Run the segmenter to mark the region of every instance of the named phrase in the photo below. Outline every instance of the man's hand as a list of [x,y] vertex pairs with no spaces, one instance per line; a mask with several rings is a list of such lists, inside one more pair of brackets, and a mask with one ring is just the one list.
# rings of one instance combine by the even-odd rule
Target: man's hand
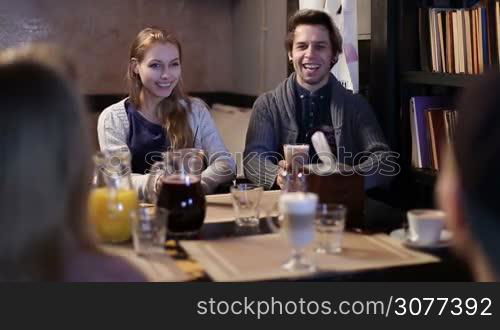
[[278,162],[279,169],[277,177],[277,183],[281,190],[282,189],[283,189],[285,185],[286,181],[286,177],[290,168],[289,164],[287,164],[285,160],[282,160]]

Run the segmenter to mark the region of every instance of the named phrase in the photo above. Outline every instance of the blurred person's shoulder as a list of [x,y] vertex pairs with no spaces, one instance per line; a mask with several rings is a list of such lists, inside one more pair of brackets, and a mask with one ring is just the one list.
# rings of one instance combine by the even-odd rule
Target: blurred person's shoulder
[[72,256],[67,258],[64,268],[63,280],[67,282],[143,282],[147,281],[146,277],[140,271],[136,269],[124,259],[120,257],[103,254],[98,252],[82,251],[74,252]]

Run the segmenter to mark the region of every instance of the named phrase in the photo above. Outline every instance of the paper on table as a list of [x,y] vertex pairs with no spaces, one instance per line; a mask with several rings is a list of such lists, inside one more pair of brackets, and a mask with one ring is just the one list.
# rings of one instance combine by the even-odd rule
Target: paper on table
[[[281,268],[281,264],[289,258],[291,249],[286,240],[279,234],[269,234],[212,241],[187,241],[181,242],[182,246],[192,258],[198,261],[213,280],[218,281],[253,281],[303,277],[314,275],[309,273],[291,273]],[[433,256],[408,249],[384,234],[380,234],[371,236],[351,233],[345,233],[343,245],[343,253],[336,255],[330,255],[318,254],[308,251],[308,256],[314,260],[318,269],[317,275],[331,273],[344,273],[437,262],[439,259]]]

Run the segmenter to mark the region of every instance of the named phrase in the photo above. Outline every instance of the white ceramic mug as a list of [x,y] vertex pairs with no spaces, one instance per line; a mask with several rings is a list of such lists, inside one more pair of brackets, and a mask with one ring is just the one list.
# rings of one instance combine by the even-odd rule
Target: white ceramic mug
[[431,209],[415,209],[407,212],[408,223],[409,227],[409,239],[413,242],[423,245],[430,245],[438,243],[440,241],[441,233],[444,228],[444,222],[445,214],[443,211]]

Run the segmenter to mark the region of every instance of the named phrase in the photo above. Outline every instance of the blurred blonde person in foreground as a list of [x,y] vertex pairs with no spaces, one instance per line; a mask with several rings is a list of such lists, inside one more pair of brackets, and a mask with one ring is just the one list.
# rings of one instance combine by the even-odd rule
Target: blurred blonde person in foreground
[[77,83],[77,76],[78,76],[76,67],[71,60],[69,55],[56,45],[51,43],[39,42],[34,43],[28,43],[21,46],[9,48],[4,50],[0,53],[0,64],[9,64],[26,61],[40,63],[48,67],[75,84]]
[[79,95],[65,78],[64,65],[46,63],[43,57],[14,56],[14,49],[0,55],[0,108],[2,119],[0,123],[0,185],[0,281],[145,281],[144,276],[120,258],[107,256],[98,251],[88,230],[87,217],[87,201],[91,178],[91,156],[84,111]]
[[500,204],[498,198],[498,190],[500,186],[500,92],[500,73],[494,72],[484,76],[473,86],[465,91],[458,108],[458,126],[454,145],[447,155],[446,165],[439,178],[437,189],[437,195],[440,206],[447,214],[447,227],[453,231],[454,247],[457,253],[468,262],[477,281],[500,281],[500,251],[498,243],[500,239]]

